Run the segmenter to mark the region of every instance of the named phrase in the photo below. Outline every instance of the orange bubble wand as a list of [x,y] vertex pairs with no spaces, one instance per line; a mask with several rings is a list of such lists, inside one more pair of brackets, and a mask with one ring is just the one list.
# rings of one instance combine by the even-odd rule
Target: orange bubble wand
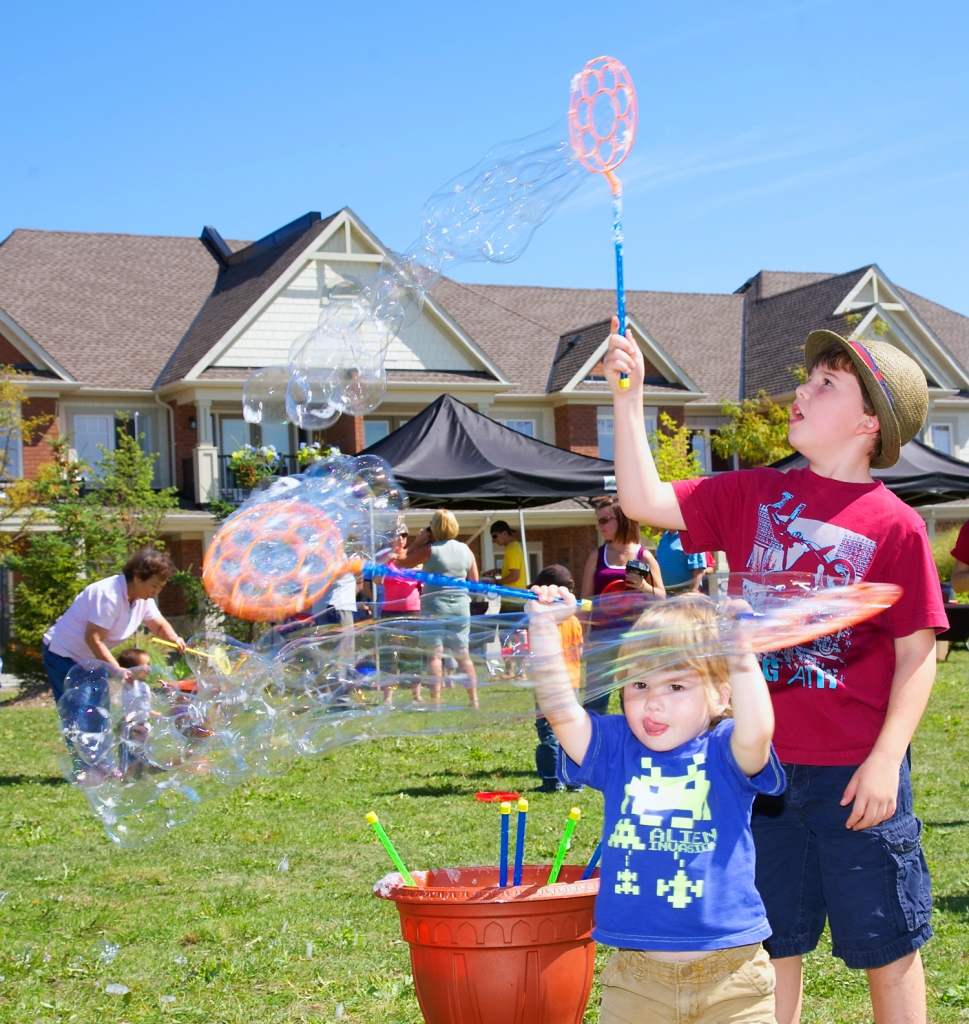
[[[613,205],[613,237],[616,259],[619,332],[625,334],[626,319],[623,268],[622,183],[614,171],[629,154],[634,141],[637,121],[637,101],[632,79],[624,65],[614,58],[603,56],[590,61],[573,80],[568,116],[571,145],[577,158],[587,170],[604,175],[611,188]],[[628,389],[628,376],[622,373],[619,386]]]

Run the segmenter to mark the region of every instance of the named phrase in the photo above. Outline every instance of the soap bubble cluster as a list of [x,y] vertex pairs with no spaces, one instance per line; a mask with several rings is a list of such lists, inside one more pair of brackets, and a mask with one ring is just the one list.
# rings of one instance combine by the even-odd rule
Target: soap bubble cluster
[[[65,774],[86,796],[110,837],[124,847],[139,846],[190,820],[203,803],[252,778],[278,775],[297,757],[320,758],[347,744],[382,738],[424,736],[496,725],[535,716],[534,675],[525,617],[515,614],[454,620],[416,616],[361,622],[351,629],[317,625],[312,617],[272,627],[251,645],[214,631],[192,636],[178,677],[172,668],[121,671],[97,660],[76,665],[68,674],[58,711],[66,745]],[[758,651],[774,650],[848,628],[850,624],[878,613],[898,598],[898,588],[867,584],[811,592],[812,578],[764,585],[745,577],[735,591],[749,596],[756,611],[745,619],[718,600],[716,624],[688,631],[639,625],[630,631],[625,607],[615,628],[597,628],[590,641],[571,653],[590,667],[578,698],[587,701],[622,686],[628,671],[653,672],[697,658],[716,657],[751,646]],[[440,655],[439,641],[450,634],[467,636],[470,666],[444,647],[441,675],[431,674],[430,659]],[[654,602],[653,607],[683,605],[706,599],[689,596]]]
[[225,612],[250,621],[279,621],[306,611],[321,601],[338,576],[359,570],[364,559],[372,560],[390,550],[406,500],[386,463],[377,457],[335,455],[312,463],[300,474],[281,478],[254,492],[239,509],[224,521],[204,556],[202,578],[209,596]]
[[328,429],[344,412],[361,416],[378,407],[386,394],[386,354],[393,339],[420,316],[427,291],[442,274],[467,261],[510,262],[521,256],[535,231],[583,180],[582,170],[569,141],[565,124],[494,148],[479,163],[437,190],[424,205],[420,236],[401,253],[389,252],[375,272],[345,278],[330,291],[315,329],[298,336],[290,347],[288,365],[262,368],[250,375],[243,388],[244,419],[253,424],[279,424],[289,421],[308,432]]

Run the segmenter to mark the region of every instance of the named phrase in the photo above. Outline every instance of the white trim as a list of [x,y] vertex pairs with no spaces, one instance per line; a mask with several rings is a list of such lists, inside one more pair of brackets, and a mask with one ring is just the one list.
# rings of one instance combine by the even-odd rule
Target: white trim
[[[387,251],[368,228],[356,216],[349,207],[344,207],[322,233],[295,258],[286,272],[259,296],[256,301],[180,380],[195,382],[203,371],[213,366],[240,336],[271,303],[302,271],[307,264],[318,260],[334,262],[353,261],[373,263],[380,262]],[[425,296],[424,313],[431,311],[468,351],[482,368],[494,375],[499,383],[506,385],[512,384],[499,368],[445,312],[430,296]],[[345,229],[348,247],[351,229],[356,229],[361,236],[379,251],[375,255],[357,253],[325,251],[321,247],[341,228]]]
[[15,336],[7,339],[26,357],[28,362],[36,360],[45,365],[65,381],[73,383],[75,379],[55,360],[11,317],[0,307],[0,323]]
[[[627,314],[627,321],[644,355],[648,357],[650,362],[663,372],[665,379],[683,384],[686,389],[684,394],[694,398],[705,395],[679,365],[669,356],[652,336],[632,317]],[[607,337],[594,351],[574,376],[560,389],[560,393],[574,393],[574,389],[583,382],[589,373],[604,356],[608,346]]]
[[[956,384],[956,390],[969,389],[969,374],[928,327],[877,264],[873,264],[838,305],[831,315],[840,316],[871,306],[849,337],[859,339],[877,317],[884,320],[901,343],[900,347],[919,362],[943,388]],[[873,301],[856,299],[862,290],[871,283]],[[911,319],[912,327],[907,326],[901,316]]]

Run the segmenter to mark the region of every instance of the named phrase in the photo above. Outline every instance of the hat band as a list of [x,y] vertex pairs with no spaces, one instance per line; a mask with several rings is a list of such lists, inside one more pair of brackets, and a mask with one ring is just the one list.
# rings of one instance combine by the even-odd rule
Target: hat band
[[889,403],[889,405],[894,411],[894,403],[883,375],[871,354],[864,346],[857,342],[848,340],[847,343],[862,359],[882,389]]

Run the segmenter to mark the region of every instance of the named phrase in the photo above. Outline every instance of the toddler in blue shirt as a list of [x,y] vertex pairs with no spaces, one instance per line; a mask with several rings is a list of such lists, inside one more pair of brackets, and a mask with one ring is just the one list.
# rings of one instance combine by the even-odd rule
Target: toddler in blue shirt
[[[725,1020],[758,1024],[774,1021],[774,971],[760,942],[770,934],[764,906],[754,884],[754,849],[749,820],[755,793],[780,794],[786,778],[772,750],[773,712],[766,684],[753,654],[691,656],[698,642],[709,652],[717,649],[719,638],[717,608],[705,598],[691,596],[652,605],[640,618],[619,654],[616,672],[622,680],[623,716],[600,716],[586,711],[576,700],[562,655],[556,621],[574,612],[574,597],[564,588],[541,587],[539,602],[529,602],[529,631],[537,699],[560,744],[559,776],[568,785],[587,784],[605,793],[603,850],[593,938],[619,949],[602,974],[601,1024]],[[639,666],[647,655],[660,652],[685,651],[680,662],[650,673]]]

